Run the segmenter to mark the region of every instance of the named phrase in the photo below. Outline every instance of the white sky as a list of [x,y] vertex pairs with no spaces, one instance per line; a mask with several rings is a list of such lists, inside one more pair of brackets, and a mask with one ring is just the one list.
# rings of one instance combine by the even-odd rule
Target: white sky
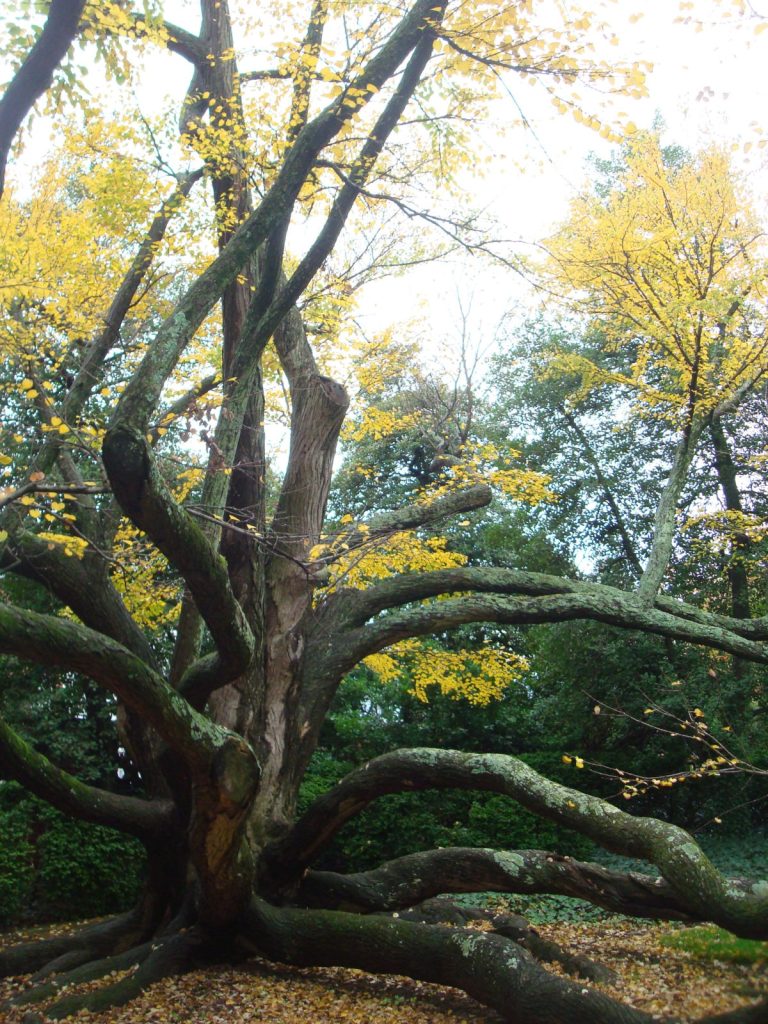
[[[604,0],[600,12],[621,40],[619,46],[604,48],[624,60],[649,60],[655,65],[647,80],[648,97],[640,102],[616,97],[613,122],[609,110],[603,107],[603,120],[619,124],[632,121],[641,129],[649,129],[659,114],[668,128],[663,139],[695,150],[716,142],[734,148],[734,164],[745,172],[760,206],[768,195],[768,31],[755,33],[755,29],[768,14],[768,0],[753,0],[748,18],[726,18],[732,0],[697,0],[682,11],[676,0]],[[588,154],[607,155],[612,147],[594,131],[557,112],[543,89],[510,77],[509,118],[517,117],[516,103],[532,127],[509,136],[507,153],[500,149],[495,173],[480,186],[468,184],[469,200],[487,206],[500,221],[500,236],[534,242],[545,237],[566,214],[569,199],[586,179]],[[478,260],[461,259],[439,269],[427,267],[410,275],[407,295],[427,300],[430,318],[436,318],[435,331],[445,336],[456,334],[458,295],[472,302],[473,333],[480,344],[487,344],[500,316],[512,306],[525,306],[532,296],[525,284],[508,271],[492,271]],[[403,288],[386,282],[368,290],[366,319],[372,326],[389,318]],[[599,114],[605,98],[594,95],[594,112]],[[642,10],[642,17],[633,23],[629,18]],[[525,173],[515,166],[524,163]]]

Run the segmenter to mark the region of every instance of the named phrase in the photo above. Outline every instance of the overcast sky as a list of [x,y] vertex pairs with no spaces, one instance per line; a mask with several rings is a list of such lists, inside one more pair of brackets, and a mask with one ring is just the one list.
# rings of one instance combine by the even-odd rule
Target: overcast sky
[[[587,101],[596,114],[618,126],[631,120],[640,130],[650,128],[658,115],[666,125],[665,140],[695,150],[716,142],[733,149],[733,163],[747,175],[758,203],[768,206],[768,0],[753,0],[742,17],[726,17],[737,8],[736,0],[697,0],[687,3],[674,0],[603,0],[599,11],[619,38],[619,47],[606,47],[602,55],[653,62],[646,99],[637,102],[619,96],[605,106],[605,98],[596,94]],[[586,181],[589,153],[609,154],[611,147],[594,131],[557,112],[542,88],[510,77],[509,117],[514,118],[518,106],[531,126],[508,137],[506,154],[500,146],[495,171],[479,186],[468,179],[468,202],[480,200],[499,219],[499,236],[523,240],[519,252],[530,251],[530,243],[543,238],[566,216],[569,198]],[[440,270],[425,268],[413,275],[406,292],[393,283],[374,287],[366,297],[367,321],[372,327],[388,319],[407,293],[410,302],[422,297],[436,333],[446,338],[458,332],[458,296],[472,307],[472,331],[478,343],[488,343],[501,314],[516,307],[523,316],[531,290],[510,272],[493,272],[479,260],[455,259]]]

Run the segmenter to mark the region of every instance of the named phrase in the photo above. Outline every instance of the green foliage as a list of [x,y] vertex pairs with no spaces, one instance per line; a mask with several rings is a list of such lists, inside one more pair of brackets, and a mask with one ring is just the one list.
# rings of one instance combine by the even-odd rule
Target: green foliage
[[38,800],[26,797],[15,802],[5,786],[0,811],[0,833],[4,836],[0,851],[0,923],[7,924],[22,918],[49,921],[97,916],[128,909],[135,901],[140,887],[144,860],[143,849],[137,841],[112,830],[70,819]]
[[765,963],[768,959],[768,942],[756,941],[738,938],[720,928],[713,926],[698,926],[689,928],[678,928],[659,938],[662,945],[677,949],[681,949],[698,959],[711,961],[715,960],[736,963]]
[[27,906],[31,896],[34,878],[33,856],[34,849],[30,842],[28,822],[23,808],[18,806],[0,813],[0,830],[3,840],[0,846],[0,925],[5,925],[17,919]]
[[604,920],[608,917],[619,917],[599,907],[575,898],[558,895],[515,895],[500,899],[495,895],[489,898],[489,905],[497,911],[522,915],[533,925],[566,922],[578,923]]
[[[724,836],[714,832],[695,835],[696,839],[706,854],[723,874],[730,877],[746,877],[754,879],[768,878],[768,836],[765,832],[752,830],[739,836]],[[593,859],[609,869],[620,871],[634,871],[653,875],[659,873],[655,867],[642,860],[626,858],[600,850],[596,850]]]
[[[522,915],[534,924],[596,921],[622,918],[602,908],[571,897],[555,895],[519,895],[500,897],[496,894],[473,895],[465,897],[468,903]],[[754,832],[737,837],[712,834],[696,837],[704,850],[720,871],[731,877],[767,878],[768,874],[768,835]],[[709,959],[736,959],[736,955],[728,955],[729,950],[751,960],[766,959],[768,944],[737,939],[716,927],[701,927],[674,931],[665,942]],[[622,857],[594,847],[583,859],[594,861],[609,869],[622,872],[632,871],[655,876],[659,870],[645,861]],[[687,945],[687,936],[691,936],[691,944]]]

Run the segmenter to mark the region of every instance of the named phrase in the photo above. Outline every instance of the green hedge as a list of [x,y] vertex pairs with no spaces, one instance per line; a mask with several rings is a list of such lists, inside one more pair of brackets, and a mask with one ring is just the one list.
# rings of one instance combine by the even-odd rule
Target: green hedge
[[0,807],[0,833],[4,837],[0,849],[0,923],[6,925],[20,921],[52,921],[99,916],[127,909],[135,902],[140,888],[144,862],[144,850],[139,842],[112,830],[69,819],[35,798],[23,797],[10,806]]
[[31,900],[34,878],[34,848],[30,840],[28,817],[23,806],[18,806],[5,811],[0,811],[0,833],[3,837],[0,843],[0,924],[8,924],[17,920],[26,910]]

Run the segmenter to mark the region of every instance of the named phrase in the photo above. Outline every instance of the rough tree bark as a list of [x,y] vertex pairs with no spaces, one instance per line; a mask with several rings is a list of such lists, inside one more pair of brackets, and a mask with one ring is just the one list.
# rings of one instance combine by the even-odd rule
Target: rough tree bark
[[[8,499],[2,514],[2,566],[50,592],[70,618],[0,603],[0,652],[88,677],[119,698],[122,738],[143,774],[145,797],[121,797],[81,783],[35,750],[5,722],[0,725],[0,769],[56,808],[137,836],[146,846],[149,868],[145,894],[135,912],[55,939],[9,949],[0,954],[4,974],[38,973],[16,1004],[46,1002],[49,1018],[121,1004],[158,978],[252,951],[287,963],[346,965],[457,985],[515,1022],[614,1024],[651,1020],[598,991],[548,973],[531,954],[557,959],[562,953],[539,944],[524,922],[496,922],[494,934],[449,930],[417,920],[425,911],[386,917],[444,891],[562,892],[625,913],[687,921],[716,920],[739,935],[768,937],[768,884],[722,878],[687,834],[667,823],[629,816],[608,803],[552,783],[509,756],[426,750],[399,751],[364,766],[295,820],[298,789],[339,682],[362,658],[396,641],[479,620],[518,624],[586,618],[711,646],[757,663],[768,663],[768,620],[716,615],[656,594],[668,557],[670,525],[682,482],[676,478],[660,515],[660,539],[639,595],[587,583],[515,570],[469,568],[394,577],[362,591],[322,591],[322,569],[310,554],[320,540],[336,446],[349,401],[343,387],[319,371],[296,304],[329,253],[430,63],[448,6],[443,0],[415,0],[324,109],[314,112],[311,90],[329,8],[322,0],[313,3],[292,78],[289,124],[281,163],[257,202],[250,189],[247,149],[233,131],[226,148],[204,149],[205,132],[245,126],[241,77],[235,59],[227,0],[201,0],[202,24],[198,36],[167,24],[167,46],[193,65],[179,129],[199,149],[217,204],[217,256],[184,293],[154,336],[112,413],[100,456],[111,496],[96,503],[73,453],[49,435],[27,468],[28,480],[48,479],[78,500],[77,527],[90,546],[79,560],[38,539],[19,501]],[[451,786],[496,791],[617,851],[644,858],[660,867],[662,878],[618,874],[541,851],[440,850],[416,854],[364,874],[344,876],[311,870],[314,858],[342,824],[383,793]],[[222,310],[223,411],[216,428],[198,508],[176,501],[157,454],[164,387],[195,332],[219,302]],[[171,665],[163,664],[113,585],[103,557],[120,514],[145,533],[183,585],[185,594]],[[151,224],[92,343],[69,353],[79,370],[52,411],[73,422],[101,384],[135,295],[147,284],[160,241],[203,170],[183,178]],[[297,196],[332,144],[376,96],[376,113],[350,165],[340,169],[340,184],[324,225],[292,271],[283,260],[286,233]],[[288,383],[292,406],[290,454],[273,515],[267,523],[261,359],[272,342]],[[344,538],[346,552],[399,531],[431,528],[490,502],[490,491],[478,484],[355,525]],[[129,968],[125,979],[82,994],[59,990]],[[173,411],[216,383],[196,385]],[[681,475],[692,455],[687,447],[678,461]],[[730,1021],[762,1020],[750,1010]]]

